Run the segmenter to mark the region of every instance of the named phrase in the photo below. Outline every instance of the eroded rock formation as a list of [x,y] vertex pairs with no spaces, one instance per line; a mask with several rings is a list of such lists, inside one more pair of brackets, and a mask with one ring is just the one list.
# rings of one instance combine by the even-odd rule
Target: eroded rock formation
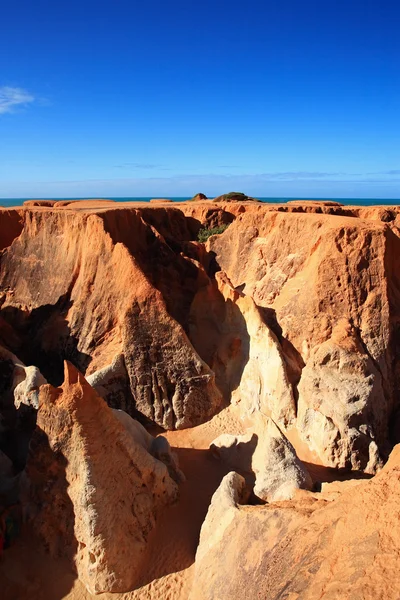
[[182,253],[182,245],[191,238],[189,222],[180,211],[173,209],[120,210],[115,213],[71,210],[68,205],[54,210],[42,209],[24,212],[24,230],[1,255],[0,287],[2,291],[1,308],[3,338],[9,347],[27,363],[38,366],[49,381],[57,385],[62,382],[62,360],[68,359],[85,374],[94,376],[111,405],[127,410],[134,416],[137,412],[167,428],[192,426],[212,416],[221,406],[221,395],[215,385],[213,373],[195,351],[185,332],[186,314],[191,298],[201,281],[202,272],[190,257]]
[[169,475],[166,465],[153,457],[148,450],[148,435],[139,424],[134,433],[105,403],[72,365],[66,363],[64,383],[60,389],[47,385],[41,388],[36,430],[33,435],[25,477],[24,505],[26,516],[52,555],[65,556],[75,561],[79,578],[91,592],[123,592],[134,588],[140,579],[148,536],[155,526],[156,515],[163,507],[177,498],[177,485]]
[[399,318],[399,276],[398,261],[400,245],[397,228],[375,220],[327,215],[265,211],[241,214],[223,235],[210,238],[209,246],[220,266],[227,274],[233,287],[253,299],[282,346],[291,347],[291,364],[297,409],[297,423],[302,438],[315,450],[326,465],[373,471],[380,465],[379,453],[387,457],[390,418],[397,406],[396,390],[398,386],[397,337]]
[[328,494],[313,494],[305,492],[293,501],[271,503],[261,507],[244,505],[240,495],[243,479],[233,472],[226,477],[213,497],[207,517],[202,528],[196,559],[195,577],[190,600],[204,600],[228,598],[235,600],[260,597],[270,600],[281,597],[296,598],[307,600],[347,598],[381,598],[397,600],[400,588],[399,563],[399,540],[398,531],[400,514],[398,500],[400,492],[400,449],[397,445],[388,463],[381,472],[368,482],[359,482],[338,494],[334,501]]
[[[382,471],[370,481],[334,481],[379,472],[400,435],[399,362],[400,290],[400,212],[398,207],[349,207],[333,202],[293,202],[282,205],[268,205],[235,195],[215,202],[201,197],[182,205],[159,199],[151,205],[119,204],[109,201],[31,201],[21,208],[0,211],[0,506],[17,500],[21,478],[26,518],[52,555],[74,561],[80,580],[90,593],[127,591],[149,582],[143,597],[153,597],[152,583],[185,571],[193,561],[200,525],[212,494],[228,469],[232,471],[217,489],[201,532],[191,599],[256,597],[275,598],[284,594],[298,598],[398,597],[397,541],[398,448]],[[176,529],[183,537],[188,529],[195,531],[183,559],[175,548]],[[180,506],[172,506],[180,484],[190,519],[181,523]],[[230,225],[203,245],[197,241],[200,230],[212,230]],[[170,561],[158,556],[157,515],[165,549]],[[147,429],[156,426],[166,429],[174,450],[164,436],[153,437]],[[200,497],[202,503],[192,528],[191,509]],[[189,469],[186,480],[177,462],[178,452]],[[204,479],[213,471],[213,484],[205,492]],[[169,593],[169,583],[164,584],[162,597]],[[157,564],[147,568],[150,555]],[[201,477],[196,465],[204,461]]]

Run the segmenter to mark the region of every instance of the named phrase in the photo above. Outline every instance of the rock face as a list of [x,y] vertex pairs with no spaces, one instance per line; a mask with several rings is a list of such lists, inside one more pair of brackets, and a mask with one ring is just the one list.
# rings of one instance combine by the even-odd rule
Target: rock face
[[385,398],[381,374],[371,358],[364,350],[358,336],[345,321],[340,323],[333,329],[331,338],[313,349],[306,366],[303,371],[299,386],[298,427],[300,434],[309,444],[310,449],[318,452],[329,466],[362,470],[373,474],[381,465],[375,432],[378,431],[382,441],[389,414],[381,409]]
[[[263,213],[252,211],[241,214],[223,235],[211,237],[208,243],[220,268],[225,271],[233,287],[253,299],[282,348],[290,348],[291,353],[281,352],[293,386],[293,393],[296,400],[297,423],[303,440],[317,452],[325,465],[373,471],[380,465],[379,455],[388,456],[388,427],[391,416],[398,405],[395,391],[399,383],[399,367],[396,348],[399,324],[399,229],[380,221],[332,215],[276,212],[272,210]],[[338,210],[343,207],[325,207],[320,208]]]
[[185,244],[195,257],[198,245],[189,243],[192,235],[189,222],[179,210],[172,208],[120,209],[112,210],[106,202],[96,215],[86,201],[84,210],[79,203],[25,210],[22,233],[3,251],[1,258],[1,310],[0,335],[25,363],[36,365],[50,382],[58,386],[62,381],[62,361],[67,359],[88,376],[92,375],[112,407],[123,408],[135,416],[138,412],[166,428],[190,427],[209,418],[221,408],[221,395],[215,385],[213,373],[197,354],[186,334],[188,306],[204,277],[204,271],[195,260],[183,252]]
[[261,312],[251,298],[234,289],[224,272],[217,272],[215,282],[201,289],[195,297],[191,307],[190,336],[198,352],[216,374],[217,385],[222,389],[226,398],[241,406],[242,413],[248,417],[259,412],[269,415],[276,421],[286,426],[295,420],[295,403],[290,377],[290,370],[284,356],[284,351],[275,334],[266,323]]
[[[349,598],[383,598],[393,600],[398,598],[400,586],[398,559],[400,548],[399,539],[400,449],[397,445],[387,466],[370,481],[360,483],[342,492],[336,500],[328,501],[322,493],[320,501],[312,494],[292,501],[268,504],[262,507],[241,505],[236,490],[240,485],[227,487],[226,479],[214,496],[200,536],[200,543],[196,557],[195,576],[190,600],[261,598],[268,600],[285,597],[306,600]],[[230,473],[228,481],[237,481],[238,476]]]
[[74,558],[79,578],[92,593],[108,592],[121,592],[133,589],[139,581],[148,536],[155,526],[155,518],[158,511],[177,497],[177,485],[170,477],[166,466],[152,456],[145,447],[148,440],[133,436],[73,366],[66,362],[64,383],[61,389],[46,385],[41,388],[37,427],[32,439],[26,472],[25,513],[51,553]]
[[[52,385],[62,384],[64,358],[74,364],[89,380],[109,405],[169,429],[189,428],[206,421],[231,401],[240,408],[244,420],[261,413],[272,418],[282,430],[296,425],[303,440],[326,466],[375,472],[390,453],[389,420],[400,408],[396,391],[400,385],[397,340],[400,323],[399,210],[395,207],[349,207],[331,202],[298,202],[272,206],[257,202],[225,202],[220,197],[219,202],[177,203],[172,206],[126,205],[105,201],[32,203],[21,209],[2,211],[5,226],[0,227],[0,340],[31,369],[35,366]],[[195,241],[200,227],[210,228],[231,222],[224,234],[211,237],[206,246]],[[34,393],[38,373],[29,375]]]

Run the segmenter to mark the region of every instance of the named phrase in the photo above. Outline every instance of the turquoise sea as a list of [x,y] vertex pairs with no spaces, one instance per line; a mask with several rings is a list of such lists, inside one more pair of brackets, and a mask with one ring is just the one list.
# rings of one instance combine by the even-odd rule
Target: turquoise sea
[[[268,203],[285,203],[291,200],[330,200],[339,202],[345,205],[359,205],[363,206],[384,205],[400,205],[400,199],[383,199],[379,198],[375,199],[349,198],[301,198],[297,197],[289,198],[284,198],[260,197],[259,200]],[[21,206],[24,201],[32,199],[33,198],[0,198],[0,206],[6,207],[11,206]],[[103,198],[116,201],[117,202],[127,202],[132,201],[149,202],[152,197],[125,197]],[[186,197],[170,197],[170,199],[176,202],[181,202],[189,199]],[[83,198],[50,198],[53,200],[68,200],[83,199]]]

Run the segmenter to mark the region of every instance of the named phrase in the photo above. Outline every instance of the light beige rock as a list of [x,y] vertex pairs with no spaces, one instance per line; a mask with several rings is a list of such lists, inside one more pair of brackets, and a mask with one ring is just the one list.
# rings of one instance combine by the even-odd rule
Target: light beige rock
[[129,410],[131,402],[131,396],[129,387],[128,376],[123,355],[121,352],[114,357],[111,363],[89,375],[86,378],[88,382],[97,392],[101,397],[105,399],[108,405],[124,411]]
[[256,429],[258,440],[252,459],[252,468],[256,478],[254,490],[255,495],[264,501],[271,502],[291,499],[297,489],[311,490],[313,485],[312,479],[304,465],[299,459],[294,448],[271,418],[258,418]]
[[385,403],[381,375],[370,357],[366,355],[350,325],[343,320],[337,324],[330,339],[312,350],[310,357],[302,373],[299,386],[298,413],[297,426],[301,437],[326,465],[333,467],[346,468],[374,473],[382,466],[376,441],[381,435],[385,425],[382,421],[382,408]]
[[223,538],[226,531],[234,519],[239,505],[246,502],[249,495],[244,478],[236,472],[232,471],[225,476],[213,496],[204,522],[201,529],[199,545],[196,554],[196,561],[201,562],[202,558],[209,552],[211,548],[218,546]]
[[37,367],[33,366],[15,369],[14,382],[14,403],[16,408],[19,409],[22,404],[29,406],[37,410],[39,406],[39,387],[47,383],[47,382]]
[[38,394],[40,386],[48,383],[36,366],[27,366],[16,356],[11,352],[5,348],[0,346],[0,360],[5,361],[10,361],[13,366],[13,371],[10,388],[8,391],[13,400],[15,408],[18,409],[23,405],[38,410]]
[[260,411],[271,416],[283,426],[289,425],[295,419],[295,403],[286,365],[281,347],[275,335],[264,321],[261,313],[251,298],[234,289],[224,273],[218,272],[216,276],[216,283],[202,288],[196,296],[191,307],[191,322],[190,336],[198,352],[211,367],[216,374],[216,381],[224,392],[226,398],[239,405],[243,418],[248,418]]
[[214,457],[224,462],[230,468],[242,474],[252,473],[252,458],[257,442],[257,437],[253,432],[242,435],[222,434],[212,441],[209,447],[211,452]]

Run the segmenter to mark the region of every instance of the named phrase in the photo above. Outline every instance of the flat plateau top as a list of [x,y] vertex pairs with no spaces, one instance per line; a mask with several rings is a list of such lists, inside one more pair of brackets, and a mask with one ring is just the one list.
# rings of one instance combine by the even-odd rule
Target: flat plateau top
[[166,210],[179,210],[189,217],[196,218],[203,222],[209,211],[224,211],[236,217],[250,214],[257,218],[266,217],[267,213],[285,215],[291,220],[306,214],[311,222],[318,219],[325,224],[335,228],[341,226],[350,227],[367,225],[374,228],[390,225],[400,228],[400,206],[377,205],[373,206],[348,206],[332,201],[320,200],[296,200],[285,203],[269,203],[258,201],[220,201],[206,200],[177,202],[166,199],[153,199],[148,202],[138,201],[127,201],[121,202],[104,199],[84,199],[80,200],[33,200],[25,201],[23,206],[7,207],[0,207],[0,214],[14,212],[22,216],[25,212],[79,212],[87,214],[101,214],[130,209],[144,211],[161,209]]

